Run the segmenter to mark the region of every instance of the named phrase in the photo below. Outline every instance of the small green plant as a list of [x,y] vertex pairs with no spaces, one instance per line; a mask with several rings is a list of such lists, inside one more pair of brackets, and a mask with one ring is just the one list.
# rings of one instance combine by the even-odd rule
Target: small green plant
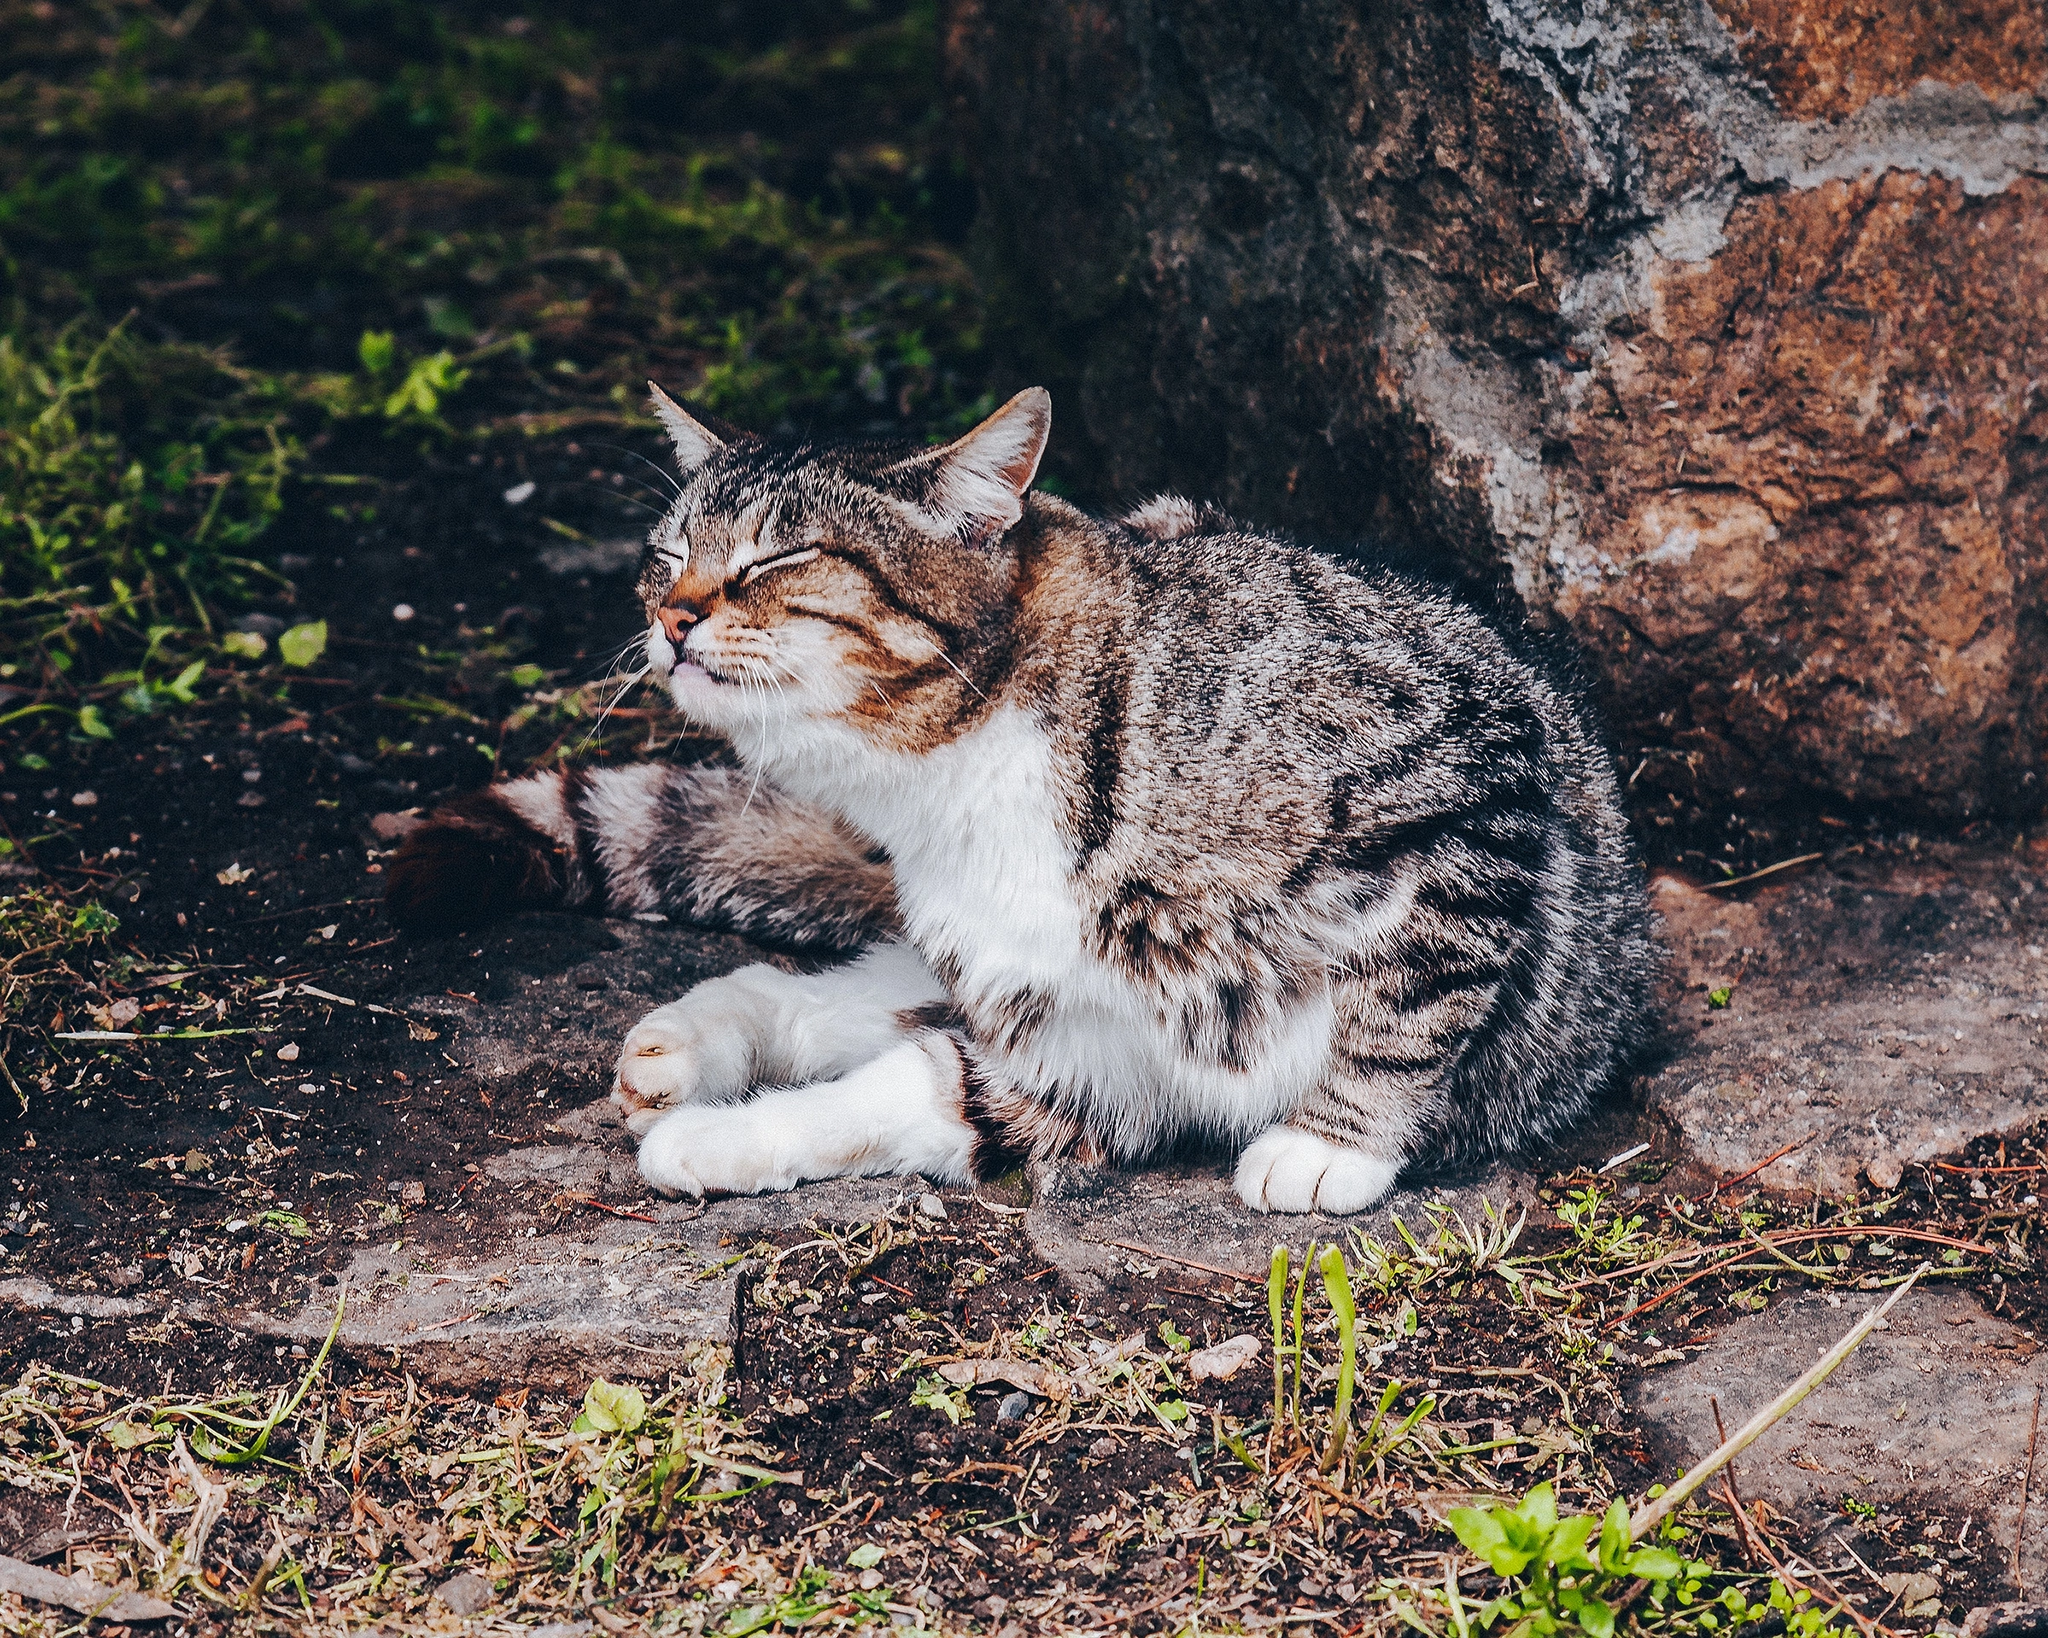
[[283,486],[300,457],[284,430],[285,407],[270,387],[202,348],[139,341],[125,322],[105,329],[80,319],[53,333],[0,336],[0,643],[33,654],[64,684],[82,647],[122,635],[155,653],[190,626],[210,633],[217,604],[239,598],[266,572],[248,554],[281,507]]
[[1276,1430],[1285,1422],[1285,1389],[1287,1352],[1283,1330],[1283,1309],[1289,1269],[1289,1252],[1287,1247],[1276,1244],[1271,1254],[1267,1287],[1273,1363],[1273,1394],[1272,1425]]
[[[84,977],[73,963],[120,928],[119,919],[94,900],[76,905],[43,888],[27,888],[0,898],[0,1074],[25,1113],[29,1103],[10,1062],[15,1048],[47,1025],[42,1011],[63,991],[84,984]],[[0,858],[14,853],[14,843],[0,838]]]
[[1557,1215],[1576,1236],[1579,1251],[1602,1267],[1636,1260],[1644,1251],[1648,1240],[1644,1233],[1646,1218],[1641,1215],[1626,1216],[1607,1210],[1611,1194],[1596,1187],[1588,1186],[1570,1191],[1555,1207]]
[[965,1388],[953,1388],[942,1378],[934,1374],[919,1376],[911,1395],[911,1405],[925,1408],[943,1416],[955,1426],[974,1417]]
[[1514,1507],[1452,1509],[1447,1520],[1462,1543],[1509,1583],[1509,1589],[1483,1607],[1473,1621],[1463,1620],[1454,1584],[1447,1587],[1457,1628],[1502,1629],[1513,1638],[1545,1638],[1556,1633],[1584,1633],[1590,1638],[1611,1638],[1616,1623],[1615,1589],[1632,1578],[1649,1583],[1652,1599],[1705,1571],[1666,1546],[1631,1547],[1627,1506],[1617,1498],[1603,1518],[1588,1515],[1559,1519],[1551,1486],[1546,1482],[1535,1487]]
[[1357,1310],[1342,1251],[1333,1245],[1324,1250],[1319,1266],[1323,1284],[1339,1332],[1339,1377],[1329,1439],[1319,1471],[1327,1475],[1343,1456],[1349,1431],[1350,1409],[1355,1387],[1357,1351]]

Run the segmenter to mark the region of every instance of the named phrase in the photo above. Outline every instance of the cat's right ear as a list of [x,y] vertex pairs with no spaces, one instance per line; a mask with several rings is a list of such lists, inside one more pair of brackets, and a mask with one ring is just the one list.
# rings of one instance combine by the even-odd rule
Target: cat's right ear
[[726,447],[726,442],[689,415],[657,384],[650,380],[651,407],[670,438],[681,474],[686,477]]

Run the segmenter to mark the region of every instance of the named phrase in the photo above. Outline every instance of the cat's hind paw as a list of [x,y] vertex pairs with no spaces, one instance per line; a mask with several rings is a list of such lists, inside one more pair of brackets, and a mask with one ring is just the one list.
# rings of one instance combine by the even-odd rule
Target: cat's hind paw
[[1339,1215],[1360,1211],[1375,1204],[1392,1190],[1401,1162],[1357,1149],[1341,1146],[1298,1128],[1282,1125],[1264,1131],[1241,1155],[1235,1174],[1235,1187],[1246,1204],[1259,1211],[1294,1213],[1317,1211]]

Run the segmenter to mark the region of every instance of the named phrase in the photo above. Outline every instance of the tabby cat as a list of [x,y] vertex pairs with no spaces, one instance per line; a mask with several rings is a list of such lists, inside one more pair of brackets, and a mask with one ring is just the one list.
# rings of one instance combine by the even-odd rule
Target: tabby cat
[[646,661],[685,717],[729,743],[739,765],[570,770],[501,783],[451,806],[411,837],[390,869],[390,905],[401,923],[431,928],[514,903],[595,902],[616,913],[658,911],[850,961],[804,975],[761,964],[706,982],[648,1015],[626,1036],[614,1087],[652,1186],[688,1195],[785,1189],[802,1179],[912,1172],[962,1184],[1038,1155],[1126,1163],[1193,1140],[1231,1145],[1241,1197],[1259,1210],[1353,1212],[1379,1201],[1405,1166],[1484,1158],[1559,1130],[1623,1070],[1643,1031],[1654,946],[1613,771],[1583,702],[1532,635],[1440,587],[1389,569],[1346,563],[1169,497],[1107,522],[1030,488],[1050,429],[1048,395],[1029,390],[944,448],[765,441],[701,423],[655,389],[683,482],[642,560]]

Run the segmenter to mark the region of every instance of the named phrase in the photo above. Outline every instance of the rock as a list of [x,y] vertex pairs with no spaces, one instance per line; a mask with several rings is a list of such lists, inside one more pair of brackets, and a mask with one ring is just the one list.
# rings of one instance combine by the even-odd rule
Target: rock
[[1666,1118],[1702,1176],[1735,1176],[1770,1160],[1757,1179],[1766,1186],[1841,1195],[1864,1186],[1896,1188],[1908,1166],[1958,1152],[1974,1137],[2014,1132],[2048,1115],[2048,965],[2042,920],[2048,917],[2048,875],[2029,855],[1931,844],[1905,855],[1847,855],[1748,889],[1749,902],[1733,902],[1665,876],[1652,893],[1672,955],[1664,1004],[1667,1058],[1640,1085],[1648,1109]]
[[2000,1605],[1979,1607],[1970,1611],[1960,1631],[1962,1638],[2048,1638],[2048,1604],[2005,1603]]
[[[1843,1496],[1880,1509],[1973,1515],[2009,1564],[2019,1514],[2020,1486],[2035,1395],[2048,1386],[2048,1361],[2030,1336],[1965,1292],[1925,1287],[1916,1289],[1819,1389],[1737,1459],[1737,1483],[1745,1500],[1762,1498],[1811,1527],[1842,1515]],[[1726,1427],[1738,1427],[1846,1333],[1879,1294],[1841,1294],[1839,1308],[1816,1292],[1800,1292],[1730,1324],[1695,1358],[1646,1373],[1627,1389],[1658,1464],[1668,1472],[1693,1465],[1718,1444],[1708,1396],[1717,1396]],[[2029,1529],[2019,1586],[2039,1586],[2048,1571],[2048,1538]]]
[[1857,0],[1608,0],[1564,13],[1538,0],[1458,0],[1417,10],[1298,0],[1255,9],[1211,0],[955,0],[946,29],[947,72],[981,195],[976,240],[1014,375],[1055,389],[1055,458],[1072,484],[1109,496],[1173,487],[1318,536],[1430,541],[1512,584],[1535,613],[1576,633],[1606,677],[1639,799],[1762,800],[1815,792],[1954,815],[2040,803],[2048,736],[2048,577],[2041,573],[2044,405],[2028,385],[2048,369],[2048,140],[2039,10],[2008,1],[1883,13]]
[[395,844],[426,821],[418,808],[397,812],[379,812],[369,819],[369,829],[374,839],[387,844]]
[[83,1572],[68,1576],[10,1557],[0,1555],[0,1590],[92,1615],[111,1622],[156,1622],[175,1616],[177,1610],[168,1603],[135,1590],[105,1587]]
[[1034,1401],[1031,1394],[1020,1389],[1003,1397],[998,1404],[997,1417],[998,1422],[1023,1422],[1030,1417]]
[[1024,1223],[1035,1252],[1087,1292],[1100,1291],[1103,1277],[1125,1264],[1154,1265],[1170,1270],[1176,1283],[1200,1283],[1218,1277],[1264,1286],[1273,1246],[1284,1243],[1298,1249],[1312,1238],[1329,1243],[1355,1227],[1391,1240],[1395,1217],[1420,1228],[1432,1206],[1448,1207],[1477,1222],[1489,1206],[1509,1219],[1534,1202],[1535,1176],[1525,1171],[1499,1166],[1452,1184],[1397,1191],[1379,1209],[1347,1218],[1322,1215],[1267,1215],[1245,1206],[1231,1185],[1227,1165],[1165,1165],[1134,1171],[1098,1170],[1063,1161],[1031,1167],[1032,1199]]
[[466,1571],[454,1576],[436,1589],[435,1596],[448,1610],[459,1616],[474,1616],[496,1601],[497,1595],[494,1585],[486,1576]]
[[1262,1345],[1258,1336],[1241,1333],[1211,1347],[1192,1352],[1187,1356],[1186,1367],[1191,1381],[1228,1380],[1259,1357]]

